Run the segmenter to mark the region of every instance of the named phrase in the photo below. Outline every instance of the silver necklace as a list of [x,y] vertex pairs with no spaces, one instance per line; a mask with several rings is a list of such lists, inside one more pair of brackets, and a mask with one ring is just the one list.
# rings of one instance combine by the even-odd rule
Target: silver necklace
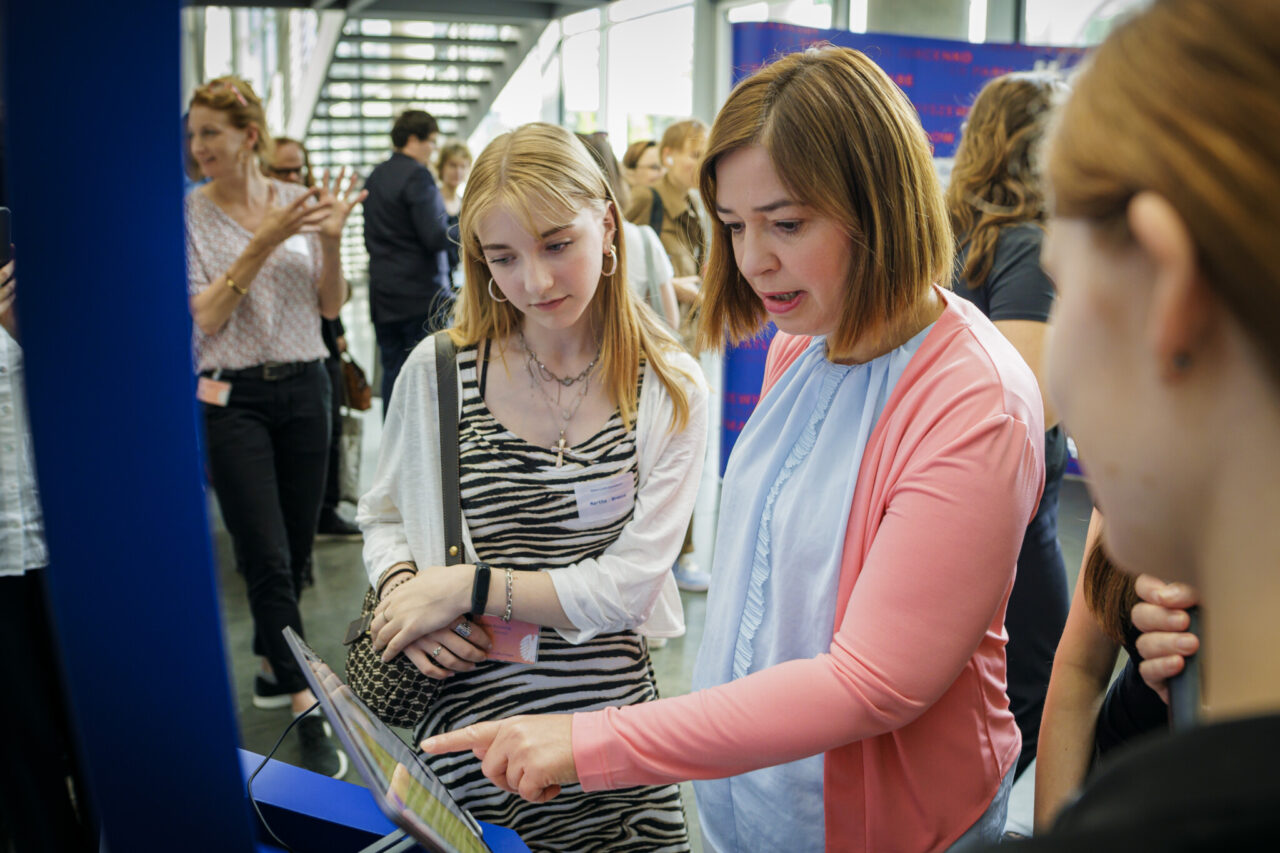
[[549,370],[527,343],[522,330],[518,329],[518,333],[521,343],[533,365],[535,365],[541,378],[547,381],[554,381],[567,388],[587,378],[599,360],[601,350],[598,344],[596,354],[587,365],[577,376],[567,378],[561,377]]
[[580,408],[588,393],[590,381],[588,376],[580,377],[582,384],[580,390],[576,392],[571,408],[564,408],[560,398],[561,387],[557,387],[557,393],[554,401],[539,379],[538,364],[530,352],[526,359],[532,385],[545,402],[554,419],[560,420],[558,440],[549,448],[557,454],[556,468],[562,467],[565,454],[569,452],[566,431],[570,423]]

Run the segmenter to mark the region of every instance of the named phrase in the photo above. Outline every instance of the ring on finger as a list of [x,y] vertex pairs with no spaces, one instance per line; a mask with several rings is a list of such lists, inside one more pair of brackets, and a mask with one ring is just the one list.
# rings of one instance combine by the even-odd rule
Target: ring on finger
[[438,644],[436,648],[429,653],[433,658],[438,659],[440,654],[444,649],[443,644]]
[[464,638],[469,638],[473,632],[471,624],[468,621],[464,620],[453,627],[455,633]]

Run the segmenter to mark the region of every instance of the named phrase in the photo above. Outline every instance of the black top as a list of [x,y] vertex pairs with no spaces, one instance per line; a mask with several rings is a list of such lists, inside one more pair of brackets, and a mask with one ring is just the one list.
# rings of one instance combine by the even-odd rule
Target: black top
[[953,291],[974,303],[991,321],[1026,320],[1046,322],[1049,318],[1055,295],[1052,283],[1040,265],[1040,253],[1045,231],[1033,222],[1004,227],[998,236],[992,268],[985,283],[975,290],[959,278],[969,252],[967,244],[958,255],[953,274]]
[[[1045,434],[1046,481],[1040,504],[1025,533],[1019,554],[1014,584],[1006,610],[1008,695],[1023,742],[1016,773],[1020,776],[1037,754],[1040,723],[1058,641],[1066,622],[1071,596],[1057,533],[1058,496],[1067,461],[1066,436],[1058,425]],[[960,253],[953,271],[953,291],[973,303],[992,321],[1017,320],[1048,321],[1056,292],[1038,261],[1044,233],[1036,224],[1026,223],[1004,227],[998,235],[992,268],[984,284],[975,291],[959,278],[967,256],[967,247]]]
[[1280,716],[1272,715],[1211,725],[1176,735],[1152,735],[1122,750],[1094,776],[1077,802],[1064,811],[1050,833],[1012,847],[1002,844],[999,851],[1121,853],[1144,850],[1174,853],[1275,850],[1280,835]]
[[1169,723],[1168,708],[1160,697],[1142,680],[1138,667],[1141,658],[1135,646],[1140,632],[1130,623],[1126,626],[1125,647],[1129,657],[1123,670],[1110,686],[1098,714],[1095,736],[1095,761],[1126,742],[1153,731],[1167,730]]
[[369,193],[363,205],[364,237],[370,260],[369,271],[372,320],[376,323],[404,321],[431,315],[443,298],[452,295],[445,252],[449,245],[443,201],[429,170],[409,156],[397,152],[372,171],[364,185]]

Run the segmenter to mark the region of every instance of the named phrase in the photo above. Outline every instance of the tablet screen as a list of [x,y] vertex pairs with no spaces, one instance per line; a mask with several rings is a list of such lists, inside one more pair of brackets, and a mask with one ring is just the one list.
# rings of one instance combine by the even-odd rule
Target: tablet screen
[[447,789],[396,734],[380,721],[323,660],[290,629],[286,629],[286,636],[311,686],[355,766],[384,812],[399,826],[430,849],[452,853],[487,853],[490,848],[482,841],[478,825],[452,798]]

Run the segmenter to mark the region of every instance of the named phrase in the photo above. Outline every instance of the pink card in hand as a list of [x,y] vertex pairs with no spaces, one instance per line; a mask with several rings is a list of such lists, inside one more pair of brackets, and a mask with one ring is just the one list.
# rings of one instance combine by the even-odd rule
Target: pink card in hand
[[514,663],[537,663],[540,626],[531,623],[514,621],[505,622],[498,616],[484,615],[474,619],[484,626],[492,640],[492,646],[487,655],[488,659]]

